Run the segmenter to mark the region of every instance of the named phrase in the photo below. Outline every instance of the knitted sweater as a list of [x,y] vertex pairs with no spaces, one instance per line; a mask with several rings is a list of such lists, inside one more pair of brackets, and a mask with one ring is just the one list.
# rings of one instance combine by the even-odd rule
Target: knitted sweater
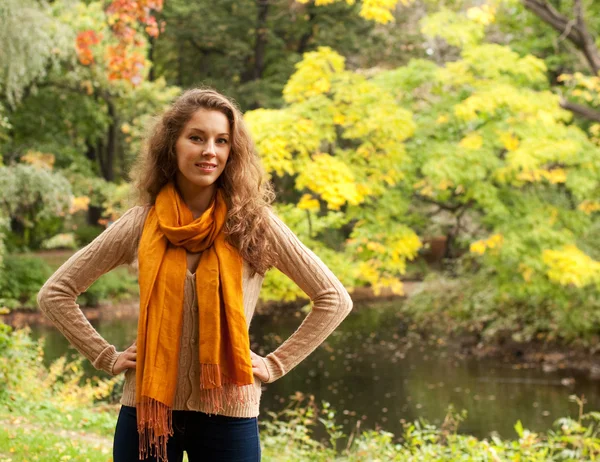
[[[149,206],[137,206],[130,209],[91,243],[77,252],[52,275],[41,289],[37,298],[39,307],[76,349],[97,368],[113,376],[113,367],[120,353],[93,328],[76,303],[77,296],[83,292],[103,274],[122,264],[135,264],[138,248]],[[274,213],[269,213],[270,223],[279,257],[274,266],[294,281],[307,295],[313,303],[312,309],[296,331],[274,351],[263,358],[270,378],[265,383],[270,383],[280,378],[305,358],[325,340],[351,310],[352,300],[343,285],[315,254],[302,243],[298,238]],[[177,410],[194,410],[208,412],[199,398],[198,313],[194,275],[187,270],[184,297],[184,312],[176,392],[173,408]],[[244,260],[243,271],[243,296],[245,316],[249,328],[264,278],[258,274],[249,277],[249,265]],[[258,417],[262,382],[255,377],[254,389],[256,394],[255,404],[231,404],[219,414],[240,417]],[[119,403],[135,407],[135,369],[126,369],[123,396]]]

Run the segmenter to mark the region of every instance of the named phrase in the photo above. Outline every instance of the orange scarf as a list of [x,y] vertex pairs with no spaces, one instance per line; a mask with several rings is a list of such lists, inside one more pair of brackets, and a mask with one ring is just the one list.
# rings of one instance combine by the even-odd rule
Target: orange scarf
[[217,413],[226,404],[252,402],[254,381],[250,355],[248,331],[244,312],[242,286],[242,258],[237,250],[225,241],[223,230],[228,208],[219,189],[207,210],[196,220],[171,182],[160,191],[146,219],[138,250],[139,267],[140,309],[138,326],[136,372],[136,400],[140,458],[147,457],[149,450],[160,459],[167,460],[166,447],[168,437],[173,435],[172,414],[177,379],[183,311],[184,288],[187,269],[186,250],[194,253],[203,252],[195,275],[198,304],[200,378],[201,400],[209,404],[210,412]]

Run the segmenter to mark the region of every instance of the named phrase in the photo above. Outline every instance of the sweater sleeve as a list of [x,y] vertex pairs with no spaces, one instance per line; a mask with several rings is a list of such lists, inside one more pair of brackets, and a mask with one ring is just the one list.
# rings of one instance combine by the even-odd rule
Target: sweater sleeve
[[113,367],[118,355],[116,348],[105,340],[94,328],[87,319],[76,302],[77,297],[102,275],[122,264],[129,264],[133,261],[149,207],[136,206],[130,209],[119,219],[112,224],[87,246],[81,249],[72,256],[48,279],[37,295],[38,306],[75,348],[89,360],[95,368],[114,376]]
[[298,238],[275,214],[271,212],[271,226],[276,248],[279,255],[275,267],[295,282],[306,294],[312,302],[312,308],[296,331],[274,351],[263,358],[270,376],[265,383],[270,383],[281,377],[302,361],[320,345],[335,329],[349,313],[352,308],[352,299],[342,284],[326,265],[308,248]]

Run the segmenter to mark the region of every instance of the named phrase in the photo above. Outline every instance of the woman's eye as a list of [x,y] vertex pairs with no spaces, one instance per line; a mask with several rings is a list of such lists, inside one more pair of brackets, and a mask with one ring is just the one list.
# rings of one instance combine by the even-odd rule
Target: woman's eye
[[194,141],[201,140],[200,137],[196,136],[191,136],[190,139]]
[[220,141],[226,144],[228,141],[227,139],[222,138],[218,141]]

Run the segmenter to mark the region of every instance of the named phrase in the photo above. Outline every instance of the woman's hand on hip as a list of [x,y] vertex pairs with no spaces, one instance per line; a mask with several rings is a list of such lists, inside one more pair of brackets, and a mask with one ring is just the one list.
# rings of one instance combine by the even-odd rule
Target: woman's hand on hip
[[137,348],[137,339],[133,344],[124,351],[120,353],[113,367],[113,375],[117,375],[125,370],[130,368],[134,370],[136,366]]
[[252,368],[253,373],[260,381],[265,382],[269,379],[269,373],[267,369],[266,365],[262,357],[251,351],[250,352],[251,356]]

